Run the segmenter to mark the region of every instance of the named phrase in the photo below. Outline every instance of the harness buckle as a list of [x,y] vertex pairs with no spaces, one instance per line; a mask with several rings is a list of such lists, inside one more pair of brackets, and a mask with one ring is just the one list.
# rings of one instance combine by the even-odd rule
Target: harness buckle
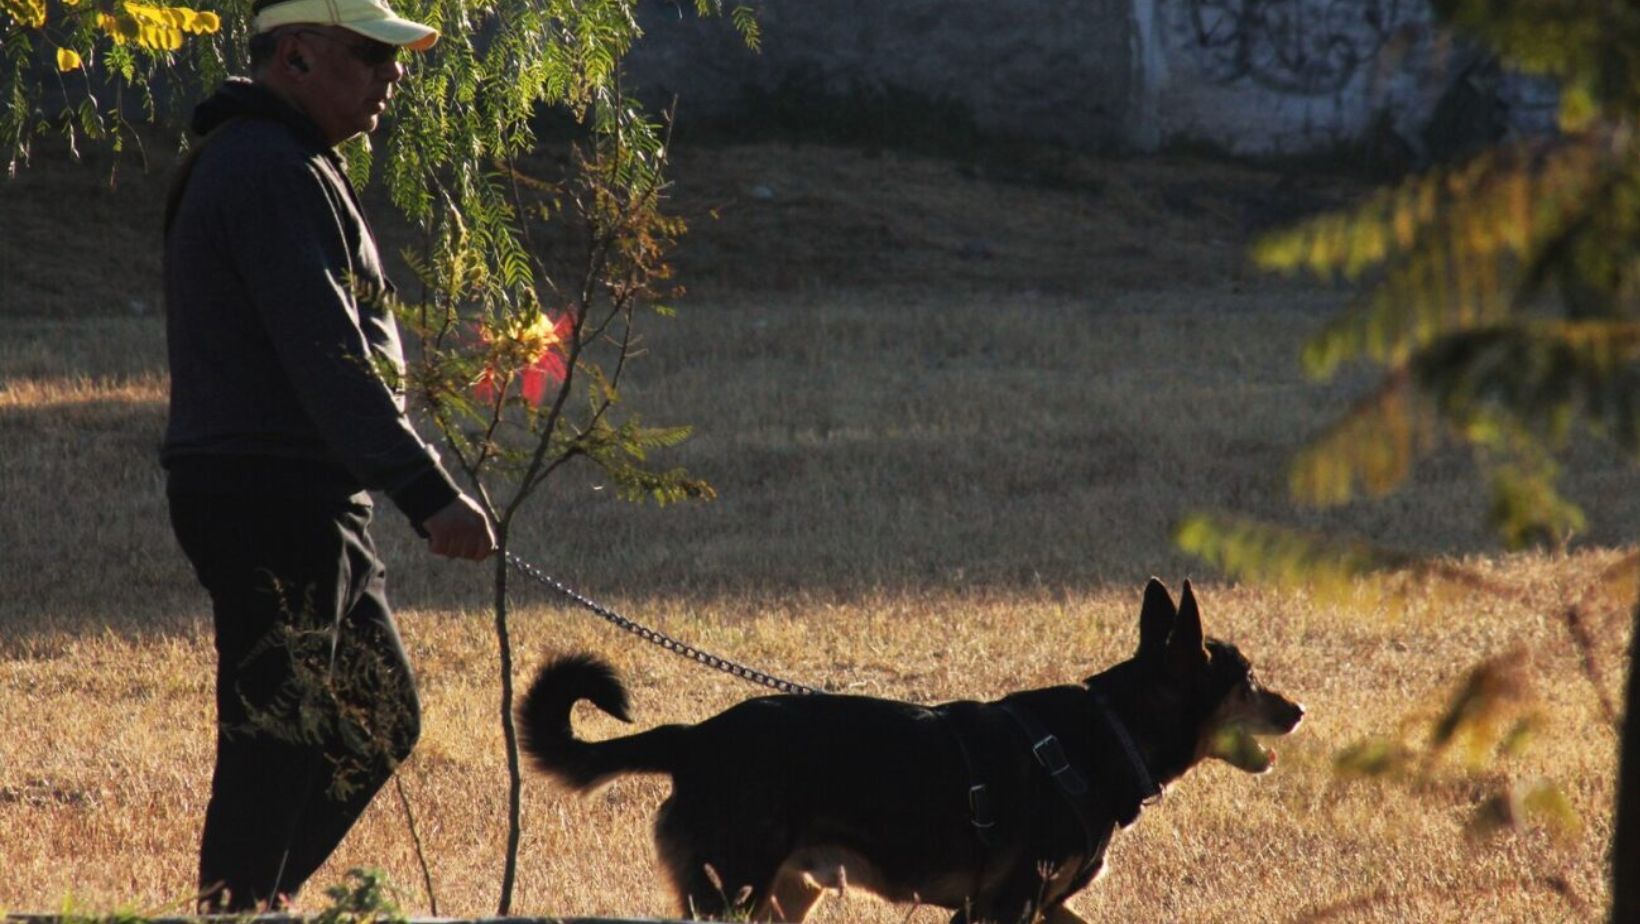
[[994,807],[988,785],[983,783],[970,785],[967,796],[970,810],[970,821],[981,843],[992,847],[992,830],[996,825]]
[[1050,774],[1063,791],[1072,795],[1081,795],[1087,791],[1087,786],[1081,775],[1070,765],[1058,738],[1050,734],[1035,743],[1032,747],[1033,754],[1039,762]]

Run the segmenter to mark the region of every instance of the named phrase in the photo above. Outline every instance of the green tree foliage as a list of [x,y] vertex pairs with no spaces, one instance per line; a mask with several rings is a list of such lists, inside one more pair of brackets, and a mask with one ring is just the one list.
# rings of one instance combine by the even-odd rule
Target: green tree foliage
[[[563,466],[578,459],[596,466],[624,499],[666,502],[715,496],[711,486],[679,469],[653,468],[651,453],[687,439],[687,427],[644,427],[635,414],[618,415],[621,383],[637,353],[642,322],[672,313],[661,300],[675,294],[665,254],[684,225],[663,212],[665,146],[660,131],[631,102],[613,95],[589,104],[593,131],[584,148],[576,148],[568,175],[550,183],[521,174],[505,134],[491,137],[502,146],[488,165],[473,165],[470,175],[434,171],[434,198],[422,219],[428,245],[420,254],[407,254],[423,284],[420,299],[396,303],[395,312],[420,347],[401,385],[428,412],[498,530],[493,604],[500,651],[501,713],[509,772],[509,831],[499,914],[509,914],[521,828],[521,772],[513,713],[513,658],[508,625],[508,564],[513,522],[528,500]],[[554,261],[574,267],[569,278],[551,276],[548,257],[531,239],[542,223],[573,225],[574,233],[554,238],[576,242]],[[389,153],[390,176],[423,155],[396,158]],[[403,203],[411,215],[421,207],[412,189]]]
[[343,881],[325,889],[328,904],[313,917],[315,924],[402,924],[409,919],[394,900],[392,884],[382,870],[374,868],[355,868],[347,871]]
[[217,80],[225,74],[222,52],[227,42],[244,36],[244,25],[224,30],[224,14],[242,23],[239,6],[220,12],[166,3],[131,0],[0,0],[0,136],[10,176],[28,157],[34,139],[43,132],[60,132],[74,149],[80,137],[108,141],[119,151],[129,135],[127,113],[135,108],[152,117],[160,112],[164,95],[155,93],[161,73],[174,82]]
[[[395,203],[422,231],[423,246],[408,256],[421,282],[419,295],[393,307],[420,348],[401,385],[429,414],[498,530],[493,603],[500,658],[501,716],[509,774],[508,834],[498,914],[509,915],[520,839],[522,776],[513,716],[513,659],[508,622],[508,562],[513,522],[526,503],[562,467],[578,459],[595,466],[628,499],[652,498],[661,503],[714,496],[710,486],[680,470],[656,468],[650,453],[686,439],[687,428],[644,426],[635,414],[620,412],[620,387],[638,350],[642,322],[672,313],[665,303],[677,291],[666,256],[684,224],[664,212],[666,133],[622,88],[619,62],[640,36],[633,0],[504,0],[484,7],[461,0],[406,0],[403,13],[439,28],[444,36],[403,85],[381,169]],[[532,120],[545,106],[569,113],[586,131],[561,177],[529,176],[521,163],[538,145]],[[729,17],[749,45],[757,42],[756,22],[742,6]],[[720,0],[696,0],[701,16],[724,13]]]
[[[1301,359],[1310,375],[1326,381],[1348,367],[1376,366],[1379,384],[1298,454],[1288,472],[1292,497],[1304,505],[1331,506],[1395,490],[1426,454],[1443,447],[1467,447],[1491,490],[1490,523],[1511,547],[1564,538],[1585,527],[1586,513],[1558,492],[1556,459],[1573,439],[1593,437],[1632,461],[1640,458],[1640,5],[1609,0],[1433,0],[1438,14],[1455,32],[1488,45],[1512,68],[1555,78],[1562,91],[1557,137],[1505,143],[1460,164],[1410,177],[1344,212],[1319,217],[1258,242],[1254,257],[1265,268],[1355,283],[1361,294],[1304,346]],[[1394,573],[1458,572],[1355,541],[1329,539],[1232,516],[1201,515],[1188,519],[1176,532],[1181,546],[1241,576],[1323,582]],[[1479,665],[1431,732],[1426,758],[1469,740],[1469,754],[1508,753],[1531,728],[1517,707],[1525,695],[1508,659]],[[1535,784],[1494,799],[1494,818],[1518,819],[1524,812],[1563,820],[1570,809],[1558,791]],[[1382,740],[1362,743],[1339,758],[1340,767],[1353,773],[1388,773],[1415,763],[1401,742]],[[1636,799],[1633,721],[1627,728],[1619,813]],[[1614,920],[1639,911],[1630,876],[1614,878]],[[1618,869],[1640,858],[1619,821]],[[1572,605],[1566,619],[1576,642],[1578,606]],[[1639,713],[1631,681],[1629,716]],[[1503,714],[1517,715],[1517,724],[1498,725]]]
[[1384,369],[1380,385],[1300,454],[1290,474],[1295,500],[1320,505],[1345,503],[1362,493],[1382,494],[1402,483],[1419,457],[1453,440],[1471,446],[1494,487],[1496,524],[1515,544],[1581,527],[1584,517],[1553,490],[1552,455],[1582,430],[1604,437],[1625,455],[1640,459],[1640,401],[1636,392],[1640,339],[1634,285],[1640,241],[1640,167],[1628,126],[1601,121],[1563,137],[1492,151],[1463,166],[1415,177],[1349,213],[1321,218],[1260,242],[1255,255],[1264,267],[1365,280],[1365,294],[1303,347],[1305,369],[1324,380],[1352,362],[1370,362]]

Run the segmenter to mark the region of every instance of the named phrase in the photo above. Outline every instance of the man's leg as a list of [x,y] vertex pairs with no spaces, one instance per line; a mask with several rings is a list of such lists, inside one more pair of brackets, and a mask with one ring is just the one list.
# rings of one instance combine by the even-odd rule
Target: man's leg
[[345,541],[350,577],[347,608],[338,625],[333,675],[335,695],[342,709],[337,733],[326,742],[328,762],[333,771],[316,778],[293,842],[285,880],[300,883],[312,875],[337,846],[399,764],[408,757],[420,733],[420,712],[411,669],[386,599],[385,570],[367,530],[368,515],[348,520]]
[[[294,893],[329,852],[368,798],[353,808],[328,796],[341,792],[332,771],[346,762],[332,760],[341,740],[332,667],[346,648],[337,645],[338,631],[371,584],[370,573],[357,573],[359,535],[369,511],[351,505],[286,499],[172,497],[172,516],[177,535],[213,601],[218,657],[218,756],[201,844],[200,881],[208,910],[242,910],[269,906]],[[326,819],[340,802],[345,821],[338,832]],[[315,827],[321,832],[322,847],[312,844]]]

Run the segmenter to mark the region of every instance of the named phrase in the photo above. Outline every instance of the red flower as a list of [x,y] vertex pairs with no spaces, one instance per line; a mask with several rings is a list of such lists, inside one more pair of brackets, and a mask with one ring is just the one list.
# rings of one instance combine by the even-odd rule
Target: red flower
[[480,338],[492,347],[486,366],[472,385],[474,398],[487,405],[497,400],[498,388],[504,389],[511,378],[505,366],[518,365],[522,397],[533,407],[538,407],[545,399],[550,385],[563,382],[568,374],[563,350],[573,331],[574,316],[567,312],[555,320],[543,312],[526,326],[521,326],[499,337],[486,328],[480,328]]
[[474,398],[481,403],[488,405],[493,403],[496,396],[494,362],[486,365],[472,386]]
[[560,383],[565,379],[567,372],[563,358],[556,352],[548,350],[543,352],[529,365],[524,368],[521,375],[521,391],[526,401],[533,407],[538,407],[545,398],[549,384]]

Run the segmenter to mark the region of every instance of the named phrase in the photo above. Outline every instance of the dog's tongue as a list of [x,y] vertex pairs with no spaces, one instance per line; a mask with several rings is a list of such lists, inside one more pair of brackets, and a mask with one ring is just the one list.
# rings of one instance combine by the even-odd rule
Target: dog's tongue
[[1251,773],[1258,774],[1269,772],[1275,764],[1276,756],[1274,751],[1264,748],[1249,736],[1247,744],[1247,755],[1249,759],[1241,768]]

